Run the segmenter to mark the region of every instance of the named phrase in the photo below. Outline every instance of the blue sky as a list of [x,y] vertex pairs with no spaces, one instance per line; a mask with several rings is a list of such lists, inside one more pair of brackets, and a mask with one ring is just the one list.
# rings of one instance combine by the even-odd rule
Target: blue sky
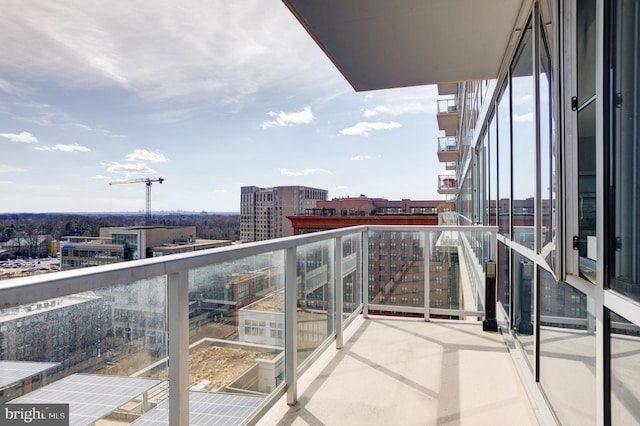
[[109,185],[110,180],[164,177],[165,183],[152,185],[152,210],[239,211],[240,186],[305,185],[329,190],[329,198],[360,194],[391,199],[444,199],[436,192],[437,172],[445,169],[436,159],[437,136],[436,108],[437,90],[434,86],[356,93],[279,0],[235,1],[141,1],[3,0],[0,22],[0,212],[80,212],[139,211],[145,208],[144,184]]

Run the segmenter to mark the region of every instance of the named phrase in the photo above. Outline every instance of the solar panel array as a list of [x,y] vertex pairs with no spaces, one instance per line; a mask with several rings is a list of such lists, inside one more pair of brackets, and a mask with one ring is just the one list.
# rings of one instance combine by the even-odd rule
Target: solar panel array
[[70,425],[88,425],[107,415],[119,407],[144,393],[163,381],[159,379],[137,378],[96,375],[74,374],[11,401],[10,403],[34,403],[38,404],[55,403],[69,403]]
[[34,376],[59,365],[59,363],[33,362],[22,361],[0,361],[0,389]]
[[[189,391],[189,424],[192,426],[203,426],[208,425],[225,426],[240,425],[263,401],[264,397],[249,396],[233,394],[211,393],[205,392]],[[168,400],[148,412],[131,424],[138,426],[151,426],[168,425]]]

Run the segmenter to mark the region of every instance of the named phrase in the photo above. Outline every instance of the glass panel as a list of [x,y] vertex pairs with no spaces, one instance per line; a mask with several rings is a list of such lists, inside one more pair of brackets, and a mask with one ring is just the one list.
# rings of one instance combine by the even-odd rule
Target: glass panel
[[334,241],[330,240],[297,247],[298,311],[298,363],[300,364],[320,346],[327,338],[335,333],[335,300]]
[[189,274],[190,372],[190,386],[192,390],[226,392],[230,389],[237,393],[252,394],[270,394],[284,379],[284,348],[285,344],[284,307],[284,253],[279,251],[249,257],[234,261],[191,270]]
[[[424,282],[425,278],[424,259],[424,232],[398,230],[393,233],[369,232],[369,253],[374,252],[373,260],[369,260],[369,303],[388,307],[383,310],[370,309],[370,313],[380,313],[389,315],[422,316],[424,312]],[[407,312],[407,310],[421,310],[418,312]]]
[[[0,310],[0,363],[2,371],[16,373],[9,381],[3,373],[0,394],[0,404],[37,390],[47,392],[77,389],[78,380],[82,380],[93,395],[77,393],[77,401],[92,402],[106,410],[93,420],[117,411],[136,419],[142,411],[152,407],[143,405],[142,394],[146,392],[151,403],[161,402],[168,397],[167,366],[168,340],[166,276],[51,299]],[[102,385],[117,387],[121,392],[106,399],[99,394],[107,391]],[[142,389],[136,393],[128,391],[135,388]],[[20,365],[12,366],[17,361]]]
[[492,226],[497,226],[497,211],[498,189],[498,152],[496,119],[495,121],[495,114],[490,120],[488,137],[489,149],[488,161],[489,177],[489,202],[487,203],[488,209],[488,224]]
[[499,100],[497,120],[498,142],[498,189],[499,193],[498,202],[498,220],[499,232],[507,237],[510,237],[511,227],[510,221],[511,201],[511,133],[510,98],[509,86],[507,83]]
[[555,246],[546,246],[554,243],[556,230],[556,219],[555,215],[556,209],[555,164],[554,133],[553,108],[551,64],[547,43],[542,33],[540,43],[541,48],[540,69],[541,74],[539,77],[540,127],[541,173],[540,179],[541,185],[541,222],[542,226],[541,234],[543,253],[550,266],[555,267]]
[[475,151],[474,160],[474,168],[475,174],[474,181],[475,189],[473,193],[469,194],[473,200],[475,197],[474,214],[474,224],[483,224],[484,217],[485,187],[486,182],[485,177],[485,155],[486,149],[484,144],[480,148]]
[[361,243],[361,234],[358,233],[343,237],[342,241],[343,245],[343,259],[342,263],[343,279],[343,311],[346,317],[353,312],[362,304],[361,255],[360,249]]
[[595,116],[596,112],[595,101],[595,0],[582,0],[577,3],[576,39],[578,92],[578,212],[580,275],[585,278],[595,283],[596,241],[596,154],[595,139],[596,129]]
[[636,1],[618,1],[613,15],[615,20],[613,26],[615,33],[613,50],[615,58],[613,74],[614,78],[613,89],[614,106],[613,110],[613,135],[610,164],[613,190],[608,194],[612,199],[613,210],[611,230],[615,233],[610,239],[611,265],[609,272],[611,276],[610,287],[637,301],[640,300],[640,217],[640,151],[638,144],[640,137],[640,130],[638,126],[640,119],[640,75],[638,71],[640,64],[638,53],[640,46],[640,4]]
[[556,281],[551,273],[539,267],[540,281],[539,301],[540,309],[540,379],[543,389],[553,408],[561,424],[591,424],[596,415],[595,389],[596,347],[594,307],[594,300],[566,283]]
[[514,306],[513,329],[525,352],[530,368],[535,364],[534,355],[534,300],[535,266],[533,262],[514,250],[513,255],[513,300]]
[[498,242],[497,266],[497,299],[502,305],[508,318],[510,318],[510,294],[511,290],[510,281],[510,251],[509,247],[502,243]]
[[579,150],[578,166],[579,170],[578,180],[579,202],[579,210],[578,214],[579,232],[580,275],[594,283],[596,279],[595,275],[596,265],[596,169],[595,160],[595,137],[596,125],[595,121],[596,103],[592,102],[578,113],[578,122],[579,134],[578,138]]
[[[464,309],[462,285],[460,273],[459,238],[460,236],[458,232],[447,231],[443,232],[430,232],[431,238],[430,284],[429,282],[430,295],[430,307],[440,309]],[[459,318],[458,316],[442,315],[431,315],[431,317],[440,318]]]
[[[513,240],[531,249],[535,248],[534,216],[535,212],[536,170],[536,160],[535,103],[532,52],[531,27],[529,23],[516,54],[511,71],[512,113],[513,141],[512,145],[513,177],[513,197],[512,206]],[[500,186],[503,180],[501,175]]]
[[611,379],[611,425],[628,425],[640,423],[640,370],[638,366],[640,362],[640,328],[617,314],[610,312],[610,349],[611,355],[610,359]]

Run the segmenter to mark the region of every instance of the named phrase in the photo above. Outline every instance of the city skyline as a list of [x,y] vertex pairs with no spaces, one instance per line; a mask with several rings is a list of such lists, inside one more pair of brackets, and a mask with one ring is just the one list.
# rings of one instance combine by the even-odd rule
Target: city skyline
[[115,6],[68,0],[60,3],[7,1],[1,17],[0,99],[0,212],[91,212],[142,211],[145,207],[145,185],[107,185],[111,180],[164,177],[165,183],[152,185],[152,211],[240,211],[240,186],[309,186],[328,190],[330,198],[361,195],[394,199],[445,199],[437,193],[437,173],[443,169],[436,156],[436,138],[443,135],[436,126],[437,89],[433,86],[356,93],[280,1],[249,1],[238,5],[220,1],[203,4],[184,0],[150,9],[138,1]]

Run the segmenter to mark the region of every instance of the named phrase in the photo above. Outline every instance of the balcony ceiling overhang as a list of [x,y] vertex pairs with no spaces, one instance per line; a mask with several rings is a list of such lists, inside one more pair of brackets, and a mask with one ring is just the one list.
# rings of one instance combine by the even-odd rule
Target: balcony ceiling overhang
[[302,25],[356,90],[360,91],[471,80],[496,78],[516,25],[522,2],[514,0],[406,0],[400,1],[378,0],[283,0]]

